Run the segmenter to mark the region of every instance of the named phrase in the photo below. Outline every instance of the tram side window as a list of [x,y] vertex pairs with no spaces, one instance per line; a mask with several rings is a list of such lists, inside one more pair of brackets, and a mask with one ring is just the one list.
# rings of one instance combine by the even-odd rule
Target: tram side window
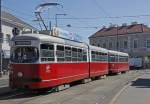
[[91,51],[91,57],[92,61],[96,61],[96,52],[95,51]]
[[65,50],[65,61],[71,61],[71,47],[67,47],[66,45]]
[[64,52],[64,46],[58,45],[57,44],[57,49],[56,53],[57,57],[57,61],[64,61],[65,59],[65,55],[64,54],[65,50]]
[[97,61],[101,61],[102,57],[101,59],[101,52],[97,52]]
[[107,53],[97,52],[98,51],[93,51],[91,52],[92,58],[91,56],[93,62],[94,61],[107,61],[108,60],[107,55]]
[[128,62],[128,56],[119,56],[119,62]]
[[118,57],[120,56],[116,55],[115,56],[115,62],[118,62]]
[[109,55],[109,62],[116,62],[116,55]]
[[108,58],[107,53],[101,53],[101,61],[107,61],[108,60],[107,56]]
[[78,61],[83,61],[83,50],[82,49],[78,49]]
[[41,61],[54,61],[54,45],[48,44],[41,44]]
[[72,61],[77,61],[78,59],[78,55],[77,48],[72,48]]
[[125,59],[127,63],[129,58],[127,55],[126,57],[125,55],[126,59]]
[[92,60],[93,61],[101,61],[101,53],[96,51],[92,51],[91,53],[92,57],[91,56]]
[[87,50],[83,50],[83,61],[87,61]]

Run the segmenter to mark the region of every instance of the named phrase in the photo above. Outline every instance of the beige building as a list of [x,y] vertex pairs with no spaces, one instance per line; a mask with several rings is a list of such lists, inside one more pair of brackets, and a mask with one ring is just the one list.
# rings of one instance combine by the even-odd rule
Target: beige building
[[109,27],[108,28],[104,27],[89,37],[90,44],[93,45],[109,49],[114,50],[116,50],[129,53],[130,57],[141,57],[143,60],[143,66],[146,67],[150,67],[150,28],[147,26],[143,24],[139,24],[135,22],[130,25],[124,24],[121,26],[113,26],[113,25]]
[[30,33],[38,30],[32,26],[28,24],[22,20],[13,15],[8,12],[4,11],[2,11],[2,31],[3,35],[1,36],[0,37],[1,42],[0,47],[0,51],[2,50],[4,54],[4,58],[9,58],[10,48],[10,43],[9,45],[10,40],[13,36],[12,31],[15,27],[19,29],[20,30],[20,34],[21,33],[31,32]]
[[[20,33],[29,33],[33,32],[38,31],[37,29],[32,26],[28,24],[22,20],[13,15],[8,12],[4,11],[2,11],[2,35],[0,37],[0,54],[2,53],[3,58],[2,56],[3,61],[2,64],[3,62],[2,66],[4,70],[6,66],[7,67],[8,62],[10,57],[10,40],[13,36],[12,31],[14,28],[18,28],[20,31]],[[0,63],[1,65],[1,60]]]

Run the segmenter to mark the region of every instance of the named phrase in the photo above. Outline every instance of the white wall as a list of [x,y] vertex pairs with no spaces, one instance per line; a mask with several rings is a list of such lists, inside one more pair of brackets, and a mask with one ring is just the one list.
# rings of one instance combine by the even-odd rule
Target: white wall
[[2,49],[5,50],[10,50],[10,46],[8,42],[6,40],[6,34],[8,34],[12,37],[13,37],[12,32],[13,27],[8,26],[4,25],[2,25],[2,29],[3,37]]

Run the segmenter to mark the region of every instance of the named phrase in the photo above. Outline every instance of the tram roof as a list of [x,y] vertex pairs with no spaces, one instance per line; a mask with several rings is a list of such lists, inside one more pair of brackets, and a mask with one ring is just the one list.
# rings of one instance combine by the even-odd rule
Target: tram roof
[[127,56],[129,56],[128,53],[120,52],[118,52],[118,55]]
[[93,50],[106,52],[107,54],[108,50],[104,48],[103,48],[90,45],[90,49]]
[[128,53],[121,52],[112,50],[108,50],[109,52],[110,53],[120,55],[125,56],[129,56]]
[[63,38],[61,38],[53,36],[42,34],[22,34],[20,35],[19,35],[15,37],[12,39],[13,41],[18,40],[39,40],[41,42],[51,42],[61,44],[74,46],[79,47],[87,48],[88,47],[86,43],[80,42],[75,41]]

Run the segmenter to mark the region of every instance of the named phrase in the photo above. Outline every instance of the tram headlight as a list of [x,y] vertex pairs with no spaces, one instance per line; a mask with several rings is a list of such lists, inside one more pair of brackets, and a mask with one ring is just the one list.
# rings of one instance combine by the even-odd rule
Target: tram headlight
[[17,75],[19,77],[23,77],[23,73],[22,72],[18,72]]

